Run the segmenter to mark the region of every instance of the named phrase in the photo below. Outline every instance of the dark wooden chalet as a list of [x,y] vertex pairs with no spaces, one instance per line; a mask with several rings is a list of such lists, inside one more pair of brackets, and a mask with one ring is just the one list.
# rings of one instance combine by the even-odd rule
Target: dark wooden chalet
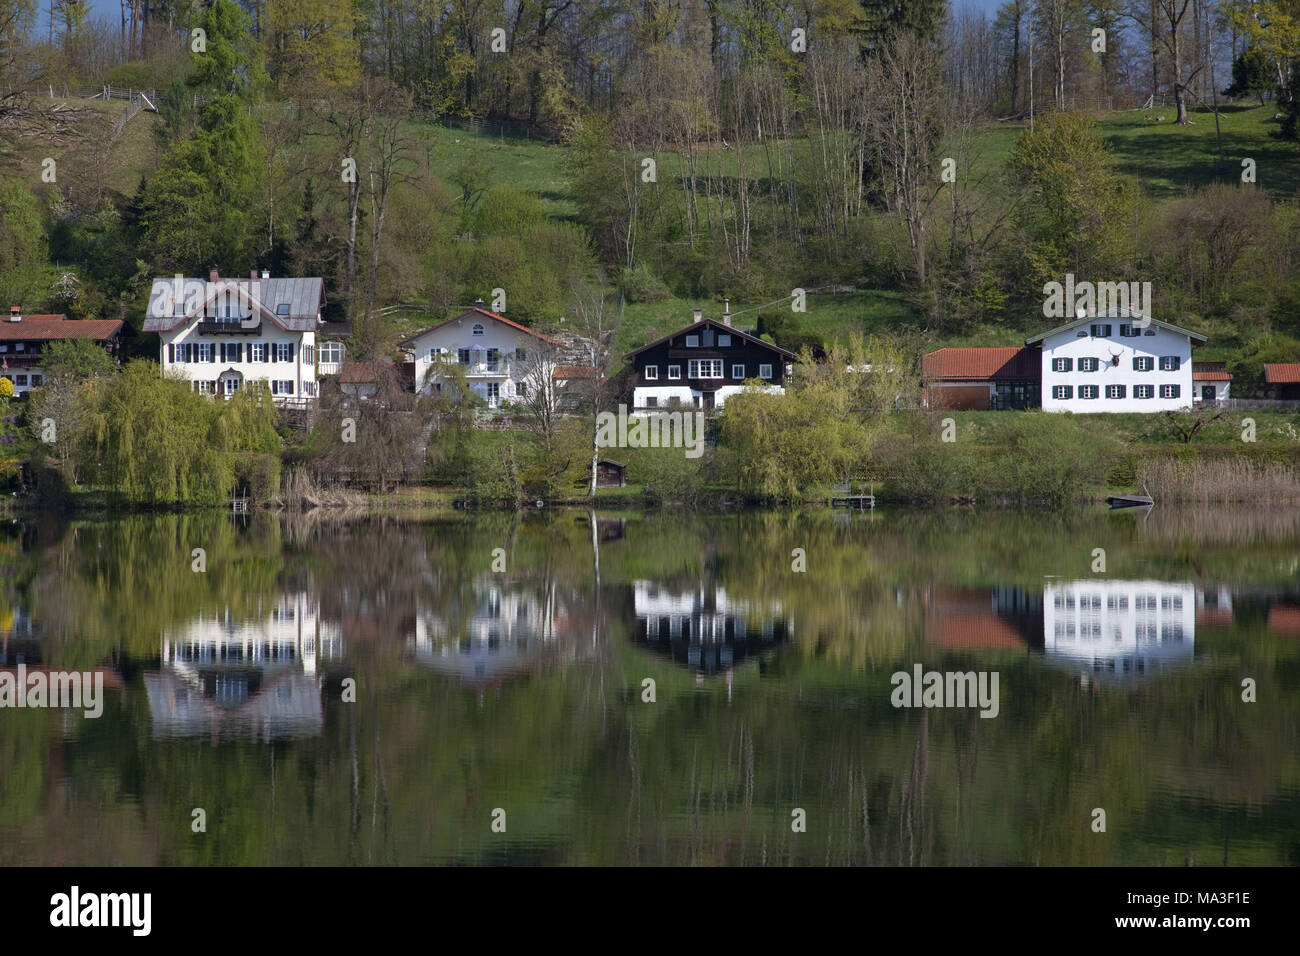
[[755,380],[768,387],[784,387],[787,363],[795,358],[795,354],[733,327],[728,307],[720,321],[703,317],[702,310],[694,310],[694,321],[689,325],[626,354],[624,358],[634,366],[631,376],[635,408],[665,408],[675,399],[687,406],[708,409],[722,406],[727,396],[740,391],[746,381]]

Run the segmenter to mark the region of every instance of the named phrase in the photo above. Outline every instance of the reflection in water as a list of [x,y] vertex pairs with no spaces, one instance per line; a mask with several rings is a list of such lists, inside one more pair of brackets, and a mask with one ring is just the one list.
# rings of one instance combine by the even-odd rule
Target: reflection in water
[[730,669],[748,658],[761,656],[794,636],[793,621],[784,616],[781,601],[773,599],[760,604],[730,597],[723,586],[706,587],[702,584],[694,590],[677,591],[662,587],[653,581],[639,580],[633,584],[637,639],[646,642],[650,647],[695,671],[710,674]]
[[589,645],[573,639],[570,614],[558,595],[554,579],[542,585],[516,585],[503,587],[500,583],[478,580],[464,601],[456,600],[449,609],[436,609],[422,602],[417,605],[414,632],[408,639],[408,648],[417,663],[436,672],[475,685],[490,683],[497,685],[556,660],[562,654],[575,659]]
[[1049,660],[1102,677],[1128,678],[1192,663],[1198,598],[1192,582],[1101,580],[1050,582],[1044,589],[1044,652]]
[[301,592],[285,594],[265,619],[235,621],[229,612],[215,617],[200,616],[165,635],[162,647],[162,671],[143,675],[155,738],[200,735],[250,737],[266,740],[319,734],[324,723],[319,668],[325,663],[343,660],[342,636],[337,625],[319,620],[319,603]]

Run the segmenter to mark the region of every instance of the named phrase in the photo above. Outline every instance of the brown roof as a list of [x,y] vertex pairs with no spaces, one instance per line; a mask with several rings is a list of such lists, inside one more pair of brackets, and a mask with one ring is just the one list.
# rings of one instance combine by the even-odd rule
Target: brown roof
[[628,361],[634,356],[644,351],[668,341],[678,336],[689,332],[694,328],[702,328],[707,325],[711,326],[722,334],[732,334],[791,359],[795,358],[794,353],[761,339],[754,335],[719,321],[703,317],[700,321],[694,322],[625,354],[623,358]]
[[88,338],[98,341],[105,341],[119,332],[124,324],[121,320],[71,320],[61,314],[44,314],[28,315],[24,314],[20,322],[13,322],[0,318],[0,341],[51,341],[78,338]]
[[494,312],[475,306],[467,311],[429,328],[423,330],[401,341],[397,345],[406,345],[428,333],[441,328],[453,322],[476,313],[503,323],[511,327],[543,340],[553,345],[559,345],[560,343],[528,327],[508,319]]
[[579,378],[590,378],[594,377],[596,370],[594,366],[571,366],[556,366],[552,373],[552,378],[564,380]]
[[387,363],[363,361],[346,363],[338,376],[338,383],[343,384],[365,384],[377,382],[386,369],[390,367]]
[[1300,383],[1300,363],[1264,363],[1265,381],[1271,384],[1293,384]]
[[1192,377],[1194,381],[1217,381],[1230,382],[1232,378],[1231,374],[1225,371],[1214,370],[1200,371],[1194,369]]
[[926,354],[922,361],[923,378],[930,380],[1030,380],[1041,378],[1041,351],[1035,348],[1021,347],[997,347],[993,348],[945,348]]

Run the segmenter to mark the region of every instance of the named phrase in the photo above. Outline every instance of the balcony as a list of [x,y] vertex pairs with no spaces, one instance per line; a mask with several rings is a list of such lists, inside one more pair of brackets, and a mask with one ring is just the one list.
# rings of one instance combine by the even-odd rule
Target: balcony
[[505,359],[501,359],[494,362],[483,362],[463,364],[461,366],[469,378],[509,377],[511,361]]
[[239,319],[225,319],[209,318],[200,321],[197,326],[197,334],[202,335],[258,335],[261,331],[261,320],[250,326],[242,325]]

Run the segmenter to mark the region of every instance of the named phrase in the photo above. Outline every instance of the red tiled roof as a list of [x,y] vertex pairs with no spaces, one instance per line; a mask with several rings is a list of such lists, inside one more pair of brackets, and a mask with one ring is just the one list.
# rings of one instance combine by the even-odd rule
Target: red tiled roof
[[556,366],[553,371],[552,378],[560,380],[582,378],[590,378],[594,377],[596,369],[592,366]]
[[88,338],[98,341],[107,340],[124,326],[122,320],[70,320],[63,314],[24,314],[20,322],[12,322],[0,316],[0,341],[49,341],[78,338]]
[[477,313],[500,322],[506,325],[554,345],[560,345],[557,341],[526,326],[522,325],[494,312],[476,306],[443,322],[415,334],[398,343],[400,345],[406,345],[426,334],[441,328],[472,313]]
[[1300,363],[1264,363],[1265,381],[1271,384],[1293,384],[1300,383]]
[[993,348],[945,348],[926,354],[922,361],[923,377],[927,380],[1032,380],[1041,378],[1041,351],[1035,348],[1021,347],[997,347]]
[[1279,634],[1290,635],[1300,635],[1300,607],[1281,605],[1274,605],[1269,610],[1267,624],[1268,631]]
[[1205,381],[1210,382],[1215,381],[1230,382],[1232,378],[1231,374],[1225,371],[1214,370],[1206,371],[1199,371],[1193,370],[1193,381]]
[[377,382],[384,369],[388,367],[386,363],[359,361],[345,364],[338,377],[339,384],[364,384]]

